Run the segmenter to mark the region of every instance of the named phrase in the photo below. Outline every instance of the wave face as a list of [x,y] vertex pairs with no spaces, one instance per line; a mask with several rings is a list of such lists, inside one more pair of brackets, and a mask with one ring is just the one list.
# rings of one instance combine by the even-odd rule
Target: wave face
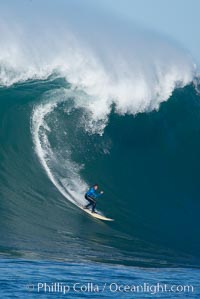
[[[199,191],[198,176],[200,165],[198,157],[199,149],[200,116],[198,86],[194,87],[195,65],[186,51],[167,38],[140,28],[134,24],[127,23],[113,16],[111,18],[103,12],[97,12],[94,8],[88,7],[80,18],[75,6],[80,2],[69,2],[67,8],[62,1],[56,10],[52,3],[50,10],[36,1],[28,3],[22,1],[23,11],[17,7],[11,18],[5,4],[2,8],[4,15],[12,20],[8,25],[5,19],[1,19],[0,67],[1,143],[0,151],[1,229],[1,252],[5,253],[68,259],[90,260],[137,265],[199,265],[200,244],[197,237],[199,225]],[[97,207],[107,215],[115,219],[114,223],[108,225],[94,221],[75,206],[85,203],[84,193],[93,182],[98,182],[105,191],[105,199],[100,200]],[[43,20],[35,15],[39,8],[43,16]],[[27,20],[26,13],[32,11],[32,19]],[[102,26],[102,16],[105,21]]]

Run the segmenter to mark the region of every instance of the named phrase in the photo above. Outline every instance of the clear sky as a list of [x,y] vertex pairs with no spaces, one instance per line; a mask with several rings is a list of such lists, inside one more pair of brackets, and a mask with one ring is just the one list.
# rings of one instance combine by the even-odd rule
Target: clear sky
[[117,11],[121,15],[131,19],[137,23],[141,24],[144,27],[166,34],[182,44],[185,48],[189,50],[193,56],[197,61],[200,65],[200,0],[101,0],[98,4],[104,6],[105,9],[109,9],[113,11]]

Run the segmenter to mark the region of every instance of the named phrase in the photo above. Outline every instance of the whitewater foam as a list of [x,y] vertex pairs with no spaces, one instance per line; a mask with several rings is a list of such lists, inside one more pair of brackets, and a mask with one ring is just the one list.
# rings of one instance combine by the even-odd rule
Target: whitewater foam
[[[86,183],[82,180],[79,174],[80,168],[77,164],[72,161],[70,157],[70,150],[68,153],[68,157],[62,164],[57,158],[56,153],[52,149],[50,143],[48,139],[48,134],[51,130],[47,124],[46,119],[56,108],[58,103],[63,100],[53,100],[49,103],[42,103],[38,105],[34,108],[31,120],[31,126],[35,150],[43,167],[47,174],[49,178],[59,191],[62,195],[74,204],[79,206],[85,204],[85,201],[82,194],[84,194],[88,187]],[[56,164],[59,168],[59,171],[56,170]],[[52,96],[55,97],[55,91]],[[60,172],[63,170],[64,175]]]
[[[84,92],[87,96],[83,102],[78,100],[77,104],[89,110],[93,121],[89,123],[90,130],[94,125],[94,121],[104,120],[105,124],[113,104],[117,113],[123,114],[127,113],[134,114],[159,108],[160,103],[167,100],[177,86],[185,86],[191,82],[196,71],[196,67],[188,53],[167,38],[140,28],[134,24],[128,23],[113,16],[109,17],[104,12],[98,13],[93,8],[92,16],[83,14],[82,19],[71,2],[67,6],[59,5],[53,6],[54,10],[53,18],[56,26],[52,24],[52,12],[47,7],[42,11],[43,19],[38,19],[37,13],[40,4],[37,0],[32,6],[22,3],[24,9],[19,14],[19,7],[13,16],[5,18],[13,21],[1,20],[0,65],[0,84],[7,85],[31,79],[44,79],[55,73],[70,82],[74,88]],[[29,21],[27,21],[26,14],[31,9],[32,13]],[[60,15],[63,8],[65,15]],[[77,16],[78,22],[75,22]]]

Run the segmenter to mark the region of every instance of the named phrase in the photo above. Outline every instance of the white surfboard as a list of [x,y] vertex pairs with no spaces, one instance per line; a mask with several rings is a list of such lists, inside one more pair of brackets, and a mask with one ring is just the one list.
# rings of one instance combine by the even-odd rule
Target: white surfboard
[[81,209],[93,217],[101,220],[108,221],[114,221],[114,219],[108,218],[96,212],[92,213],[89,209],[86,209],[80,206]]

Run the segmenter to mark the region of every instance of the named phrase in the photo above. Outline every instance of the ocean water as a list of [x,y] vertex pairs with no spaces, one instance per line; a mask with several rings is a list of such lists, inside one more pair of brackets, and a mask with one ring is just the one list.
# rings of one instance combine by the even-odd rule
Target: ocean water
[[[199,177],[200,163],[200,101],[198,68],[188,53],[179,45],[167,38],[140,28],[115,17],[109,18],[105,12],[98,12],[90,6],[80,14],[75,8],[73,2],[69,1],[67,8],[62,0],[56,8],[52,3],[47,7],[38,1],[30,2],[22,1],[19,7],[14,1],[15,10],[9,11],[9,5],[1,4],[0,31],[0,241],[0,298],[35,298],[39,296],[44,298],[65,296],[77,298],[87,297],[148,298],[199,298],[200,260],[199,219],[200,201]],[[79,205],[85,204],[84,194],[88,187],[97,182],[105,193],[98,201],[97,208],[104,215],[113,218],[115,222],[103,222],[93,218],[79,209]],[[41,16],[36,15],[39,7]],[[6,15],[11,20],[8,25]],[[98,27],[98,36],[94,33]],[[102,15],[105,21],[102,25]]]
[[167,268],[163,269],[155,268],[147,269],[143,268],[105,265],[106,264],[84,263],[76,263],[40,261],[7,259],[5,257],[1,262],[1,272],[3,275],[1,282],[1,298],[58,298],[62,297],[75,298],[169,298],[199,298],[199,284],[195,276],[199,275],[199,270],[185,269],[175,269]]

